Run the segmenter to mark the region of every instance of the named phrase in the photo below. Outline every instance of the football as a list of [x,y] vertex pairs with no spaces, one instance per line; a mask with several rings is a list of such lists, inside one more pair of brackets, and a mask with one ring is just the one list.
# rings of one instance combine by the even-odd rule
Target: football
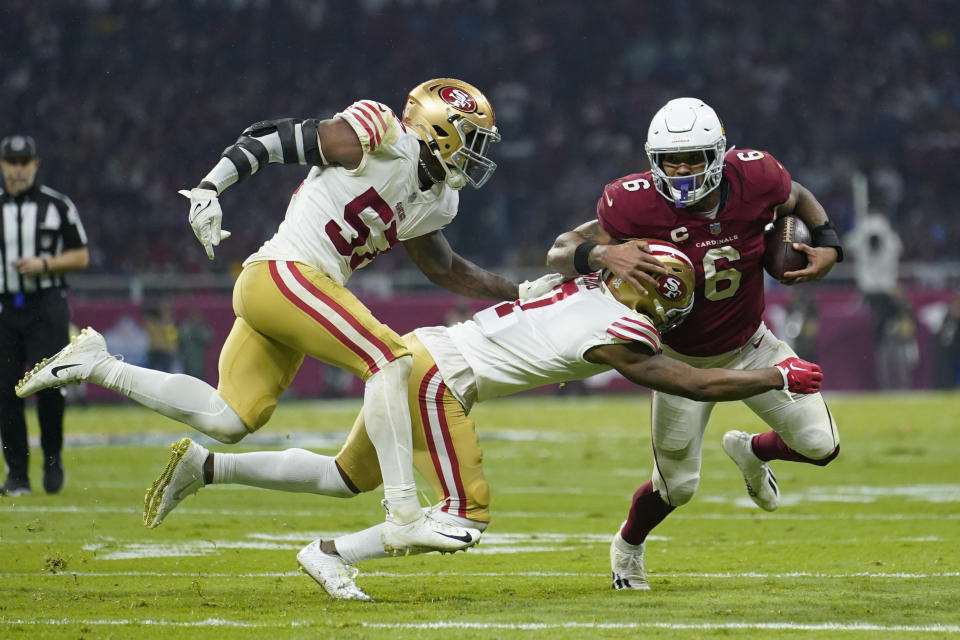
[[793,215],[788,215],[779,218],[771,224],[765,235],[765,249],[763,261],[764,268],[769,275],[778,280],[782,279],[784,273],[802,269],[807,266],[807,258],[805,253],[796,250],[791,246],[795,242],[810,245],[812,237],[809,228],[801,219]]

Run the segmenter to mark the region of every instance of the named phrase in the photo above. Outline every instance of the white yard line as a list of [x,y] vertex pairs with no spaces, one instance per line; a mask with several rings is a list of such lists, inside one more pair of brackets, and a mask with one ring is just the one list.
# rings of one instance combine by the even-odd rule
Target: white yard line
[[[849,579],[856,578],[913,580],[960,577],[960,571],[931,573],[877,572],[828,573],[806,572],[763,573],[759,572],[690,572],[650,573],[650,577],[661,578],[751,579],[791,579],[802,578],[829,579]],[[304,576],[300,571],[237,573],[135,571],[100,572],[77,572],[65,571],[58,573],[34,572],[14,572],[0,573],[0,579],[31,577],[53,578],[58,577],[141,577],[242,578],[267,578]],[[360,577],[413,578],[430,578],[519,577],[544,577],[609,578],[608,572],[543,572],[539,571],[465,572],[419,572],[361,571]]]
[[553,623],[471,623],[451,622],[417,623],[363,623],[364,627],[390,629],[501,629],[524,630],[577,629],[642,629],[647,628],[664,629],[717,630],[730,629],[829,631],[882,631],[959,633],[960,629],[959,625],[881,625],[865,623],[848,624],[828,622],[814,624],[798,623],[765,623],[761,622],[725,623],[681,623],[659,622],[607,623],[583,623],[575,622]]
[[[179,507],[176,513],[207,516],[214,515],[312,517],[326,513],[331,513],[333,508],[320,506],[309,510],[235,509],[208,509],[188,507]],[[99,507],[26,505],[21,502],[8,504],[0,503],[0,512],[102,514],[100,513],[136,513],[139,517],[141,506],[121,507]],[[676,513],[671,515],[671,519],[753,520],[762,517],[780,520],[816,521],[824,519],[825,515],[779,513],[769,516],[756,510],[751,504],[752,513]],[[960,513],[882,514],[829,514],[832,520],[881,521],[934,520],[960,520]],[[582,520],[592,514],[586,512],[539,512],[517,511],[494,511],[494,517],[505,518]]]
[[[654,622],[605,623],[573,622],[541,623],[536,622],[522,623],[472,623],[452,621],[438,621],[422,623],[361,623],[365,628],[402,630],[425,629],[529,630],[598,629],[737,630],[787,630],[833,632],[844,631],[913,632],[960,633],[960,626],[936,624],[922,625],[885,625],[865,623],[837,623],[833,622],[807,623],[775,622],[700,623]],[[4,620],[4,625],[23,625],[46,626],[63,625],[118,626],[137,625],[163,627],[206,627],[261,628],[267,629],[305,627],[317,627],[316,623],[307,621],[292,621],[280,623],[239,621],[215,618],[193,621],[180,621],[149,619],[120,619],[116,620],[60,618],[33,620]]]

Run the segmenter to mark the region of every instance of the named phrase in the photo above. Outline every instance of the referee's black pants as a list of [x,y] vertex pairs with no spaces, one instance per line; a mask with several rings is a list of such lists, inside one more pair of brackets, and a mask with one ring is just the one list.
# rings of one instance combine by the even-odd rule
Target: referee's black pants
[[[0,390],[0,438],[10,478],[27,481],[29,455],[24,400],[15,395],[15,387],[27,368],[57,352],[69,342],[69,309],[62,290],[57,287],[26,295],[20,300],[9,294],[0,295]],[[61,389],[51,388],[36,393],[42,448],[46,460],[60,455],[63,441],[63,421],[65,398]]]

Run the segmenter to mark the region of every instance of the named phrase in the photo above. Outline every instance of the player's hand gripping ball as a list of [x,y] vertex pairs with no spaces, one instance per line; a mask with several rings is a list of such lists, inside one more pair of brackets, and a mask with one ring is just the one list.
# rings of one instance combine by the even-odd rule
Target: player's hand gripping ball
[[793,243],[811,244],[812,235],[808,227],[799,217],[792,215],[787,215],[778,218],[765,233],[765,251],[763,261],[764,268],[770,276],[781,281],[784,273],[804,269],[808,264],[806,254],[793,248]]

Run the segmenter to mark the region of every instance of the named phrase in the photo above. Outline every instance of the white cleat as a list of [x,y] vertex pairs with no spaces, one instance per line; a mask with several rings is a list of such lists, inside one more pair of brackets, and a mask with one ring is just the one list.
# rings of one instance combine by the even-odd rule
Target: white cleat
[[722,439],[722,447],[727,454],[737,465],[743,474],[748,494],[759,507],[767,511],[773,511],[778,508],[780,501],[780,491],[774,474],[768,464],[760,459],[754,454],[751,443],[752,435],[742,431],[733,430],[727,432]]
[[53,356],[43,359],[30,370],[17,385],[15,391],[17,396],[23,398],[43,389],[81,382],[88,377],[95,364],[110,357],[106,349],[106,344],[101,334],[88,326],[66,346]]
[[357,568],[345,562],[339,555],[326,553],[321,548],[322,541],[319,539],[312,542],[297,553],[297,560],[301,567],[335,599],[370,601],[370,597],[357,587],[355,580],[358,573]]
[[186,497],[195,493],[205,485],[203,467],[209,451],[188,438],[184,438],[172,445],[172,454],[164,470],[147,491],[144,500],[143,522],[146,527],[151,528],[158,526],[169,513]]
[[397,556],[435,551],[446,552],[453,552],[466,549],[476,544],[479,540],[482,531],[474,528],[456,526],[433,518],[433,509],[425,511],[414,521],[404,524],[398,524],[392,520],[386,499],[382,501],[387,513],[387,518],[381,535],[381,539],[385,552]]
[[645,542],[640,544],[637,550],[627,550],[621,547],[628,545],[622,539],[619,528],[611,543],[610,550],[610,557],[612,577],[612,588],[616,590],[650,590],[650,586],[645,574],[644,559]]

